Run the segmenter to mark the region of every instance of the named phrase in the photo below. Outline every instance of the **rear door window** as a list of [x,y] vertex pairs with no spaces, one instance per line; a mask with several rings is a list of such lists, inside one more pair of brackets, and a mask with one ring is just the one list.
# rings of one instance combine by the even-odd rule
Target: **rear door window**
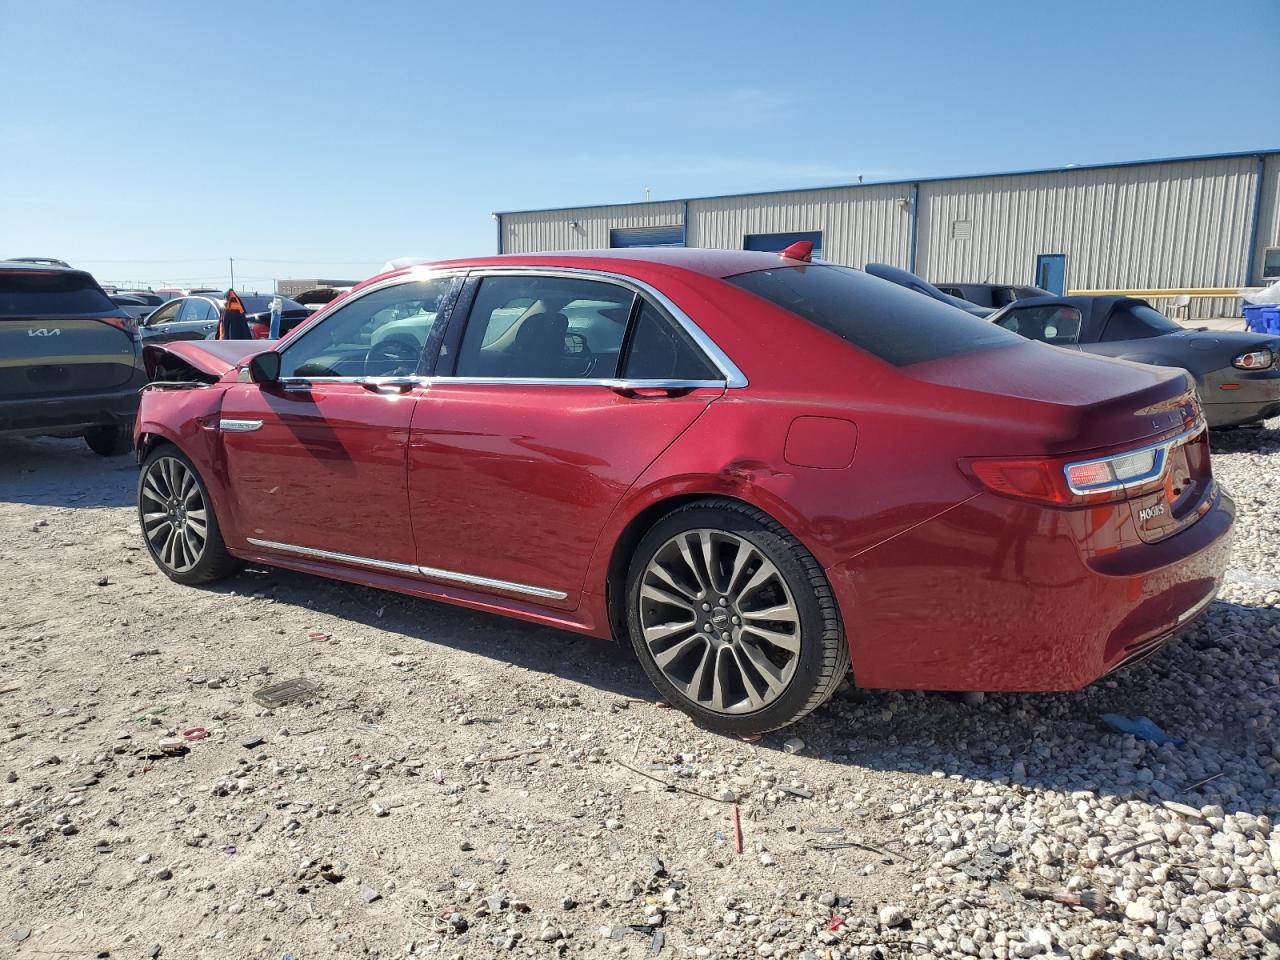
[[26,272],[2,270],[0,274],[0,318],[105,314],[118,315],[119,310],[88,274],[73,272]]
[[177,322],[209,322],[217,320],[219,311],[211,302],[202,298],[191,298],[185,301],[177,318]]
[[685,331],[647,300],[643,300],[637,313],[622,375],[624,380],[707,381],[723,382],[725,378],[705,357]]
[[1065,305],[1040,305],[1012,309],[995,323],[999,326],[1028,339],[1061,346],[1076,345],[1079,341],[1082,317],[1080,309]]
[[728,277],[726,281],[832,333],[859,348],[897,367],[967,352],[1018,343],[1016,335],[954,307],[855,269],[824,264],[770,269]]
[[517,275],[484,277],[480,282],[459,349],[456,376],[517,379],[610,379],[616,377],[623,339],[635,295],[630,289],[612,283],[575,277]]

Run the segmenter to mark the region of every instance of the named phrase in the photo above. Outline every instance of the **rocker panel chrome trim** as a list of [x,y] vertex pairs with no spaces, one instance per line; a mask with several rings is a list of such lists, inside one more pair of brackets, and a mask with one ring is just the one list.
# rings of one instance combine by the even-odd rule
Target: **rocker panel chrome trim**
[[246,541],[255,546],[270,550],[314,558],[342,562],[365,567],[467,585],[522,594],[545,599],[560,600],[567,599],[567,592],[452,571],[376,559],[249,537]]

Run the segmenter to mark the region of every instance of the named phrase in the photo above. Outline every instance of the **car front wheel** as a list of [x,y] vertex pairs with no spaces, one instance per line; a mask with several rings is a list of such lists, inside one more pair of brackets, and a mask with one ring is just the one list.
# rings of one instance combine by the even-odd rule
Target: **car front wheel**
[[706,726],[723,733],[755,735],[793,723],[826,701],[849,670],[849,654],[830,587],[817,561],[790,533],[761,511],[736,502],[704,501],[678,508],[656,524],[642,539],[631,561],[627,586],[629,632],[632,644],[649,678],[668,700]]
[[225,547],[207,488],[189,459],[174,447],[166,444],[156,448],[144,459],[138,483],[138,513],[147,549],[162,572],[176,582],[188,585],[200,584],[222,579],[237,571],[242,564]]

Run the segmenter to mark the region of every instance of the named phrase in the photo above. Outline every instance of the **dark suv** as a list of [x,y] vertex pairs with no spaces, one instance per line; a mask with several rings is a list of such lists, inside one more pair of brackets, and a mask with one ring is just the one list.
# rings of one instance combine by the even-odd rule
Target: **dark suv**
[[83,436],[92,451],[106,456],[124,453],[130,448],[133,421],[138,407],[138,391],[146,382],[135,321],[124,310],[114,305],[92,276],[84,271],[48,264],[0,262],[0,435]]

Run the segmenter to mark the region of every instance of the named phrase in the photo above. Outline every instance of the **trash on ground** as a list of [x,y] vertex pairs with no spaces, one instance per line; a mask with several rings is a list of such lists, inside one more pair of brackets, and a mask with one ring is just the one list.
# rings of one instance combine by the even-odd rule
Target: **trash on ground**
[[1071,891],[1063,889],[1051,890],[1032,888],[1025,888],[1021,890],[1022,896],[1032,899],[1050,901],[1089,910],[1095,914],[1103,914],[1106,910],[1106,902],[1104,897],[1096,891],[1092,890]]
[[253,693],[253,699],[262,706],[272,708],[313,695],[321,689],[318,684],[304,678],[296,678],[262,688]]
[[1119,714],[1109,713],[1102,715],[1101,720],[1114,731],[1132,735],[1144,740],[1161,745],[1167,744],[1178,746],[1186,743],[1184,738],[1167,734],[1156,724],[1146,716],[1128,717]]

